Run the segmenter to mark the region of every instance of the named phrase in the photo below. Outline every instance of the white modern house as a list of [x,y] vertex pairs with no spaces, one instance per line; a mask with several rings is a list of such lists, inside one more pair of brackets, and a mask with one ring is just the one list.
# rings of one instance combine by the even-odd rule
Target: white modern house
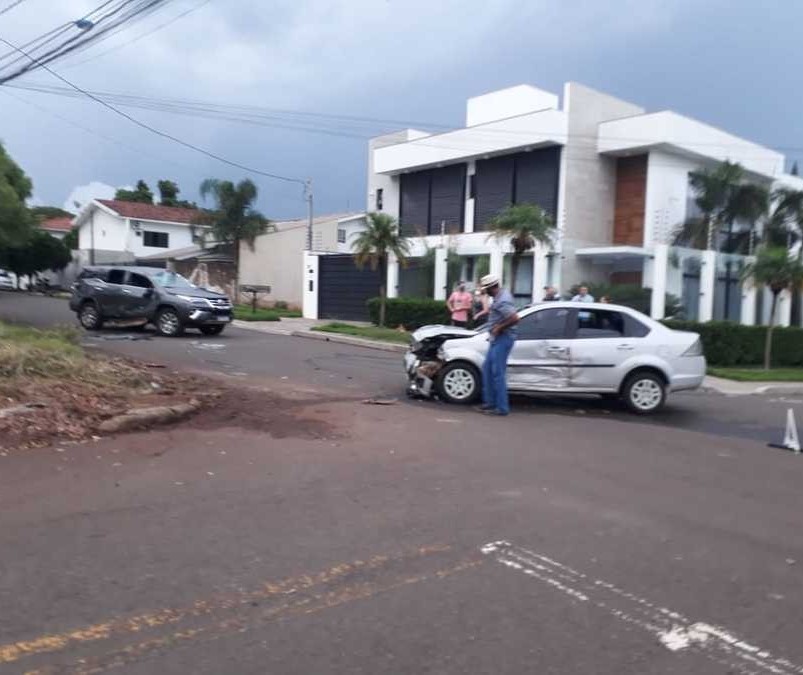
[[[547,283],[564,292],[580,281],[634,282],[652,290],[651,314],[657,318],[664,318],[666,291],[682,298],[687,317],[703,321],[726,318],[748,324],[765,321],[769,306],[760,292],[741,283],[739,273],[746,257],[672,246],[674,232],[696,209],[688,173],[728,160],[742,164],[749,180],[772,188],[781,184],[803,190],[803,180],[784,173],[785,157],[776,151],[671,111],[649,113],[639,106],[576,83],[566,83],[561,96],[524,84],[468,99],[465,127],[440,134],[408,129],[373,139],[369,142],[367,211],[383,211],[398,219],[403,233],[410,237],[414,259],[435,250],[434,298],[446,299],[449,287],[447,260],[459,255],[462,279],[475,279],[480,271],[508,273],[510,252],[508,244],[488,238],[489,220],[508,204],[535,202],[553,216],[558,229],[553,247],[539,246],[520,266],[516,280],[505,279],[521,302],[538,301]],[[390,296],[404,295],[411,266],[402,268],[392,260],[387,281]],[[782,299],[780,323],[789,324],[791,301],[788,297]],[[314,256],[305,257],[305,273],[313,275]],[[309,314],[314,315],[313,291],[306,288]]]
[[183,208],[114,200],[95,199],[88,203],[74,219],[73,224],[78,227],[79,255],[82,264],[110,264],[133,263],[138,259],[193,246],[195,242],[193,220],[199,215],[196,210]]

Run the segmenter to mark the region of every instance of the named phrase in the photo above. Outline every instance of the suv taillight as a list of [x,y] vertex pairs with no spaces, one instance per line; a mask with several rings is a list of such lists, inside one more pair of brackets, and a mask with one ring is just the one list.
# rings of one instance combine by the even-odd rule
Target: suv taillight
[[696,357],[703,356],[703,351],[701,339],[697,338],[691,346],[683,352],[682,356],[689,357]]

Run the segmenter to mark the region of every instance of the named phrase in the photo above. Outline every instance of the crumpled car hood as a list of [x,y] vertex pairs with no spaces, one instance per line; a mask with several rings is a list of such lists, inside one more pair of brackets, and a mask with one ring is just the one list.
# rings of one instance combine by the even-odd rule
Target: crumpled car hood
[[471,337],[477,334],[478,331],[452,326],[444,325],[430,325],[421,327],[412,333],[412,337],[414,341],[418,342],[435,337],[441,337],[445,339]]

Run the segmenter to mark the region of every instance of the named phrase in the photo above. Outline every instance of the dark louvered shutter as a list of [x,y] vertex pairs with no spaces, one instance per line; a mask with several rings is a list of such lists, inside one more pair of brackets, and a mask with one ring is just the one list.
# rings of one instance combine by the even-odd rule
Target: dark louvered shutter
[[560,154],[560,148],[556,146],[530,152],[517,154],[515,158],[515,203],[532,203],[538,205],[554,218],[556,217],[558,192],[558,185]]
[[400,219],[401,233],[405,236],[418,236],[427,234],[429,222],[430,184],[430,171],[402,174],[400,184]]
[[489,221],[501,211],[512,203],[513,193],[514,159],[511,155],[485,160],[476,161],[476,169],[475,188],[476,192],[475,203],[475,231],[482,231],[487,230]]
[[465,187],[466,165],[460,164],[432,170],[430,219],[429,234],[441,234],[441,223],[445,221],[445,232],[450,234],[462,232],[465,200]]

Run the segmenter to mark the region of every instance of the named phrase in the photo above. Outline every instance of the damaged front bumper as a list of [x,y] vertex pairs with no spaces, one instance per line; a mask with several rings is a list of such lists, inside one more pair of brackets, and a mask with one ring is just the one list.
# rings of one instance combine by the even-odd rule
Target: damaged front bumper
[[431,398],[434,393],[434,381],[437,373],[444,366],[443,362],[436,360],[421,360],[415,353],[407,352],[404,358],[405,368],[408,378],[408,383],[407,394],[412,397]]

